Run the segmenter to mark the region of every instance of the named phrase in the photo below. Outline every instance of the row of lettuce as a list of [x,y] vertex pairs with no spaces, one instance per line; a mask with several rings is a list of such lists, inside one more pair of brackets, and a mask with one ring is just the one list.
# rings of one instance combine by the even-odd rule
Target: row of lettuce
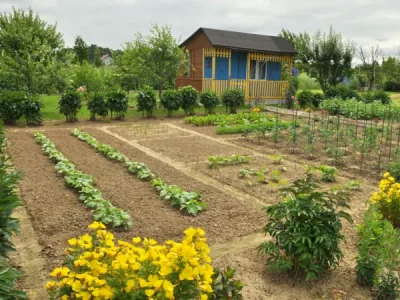
[[10,267],[9,258],[9,254],[15,251],[15,247],[12,242],[12,235],[17,234],[19,231],[20,224],[18,219],[12,216],[15,209],[23,205],[22,201],[17,193],[17,189],[21,174],[14,169],[6,153],[7,140],[4,133],[4,129],[1,125],[0,130],[0,299],[27,299],[25,293],[15,289],[16,281],[22,276],[21,272],[14,268]]
[[158,176],[152,173],[150,169],[143,162],[135,162],[130,160],[116,149],[106,144],[101,143],[88,133],[81,132],[79,129],[73,129],[72,134],[80,140],[85,142],[97,151],[110,159],[123,163],[129,172],[135,175],[139,179],[143,181],[147,181],[151,183],[155,190],[159,192],[160,197],[171,202],[172,205],[192,215],[196,215],[200,212],[207,208],[207,204],[202,200],[200,194],[197,192],[188,192],[183,190],[180,186],[168,184]]

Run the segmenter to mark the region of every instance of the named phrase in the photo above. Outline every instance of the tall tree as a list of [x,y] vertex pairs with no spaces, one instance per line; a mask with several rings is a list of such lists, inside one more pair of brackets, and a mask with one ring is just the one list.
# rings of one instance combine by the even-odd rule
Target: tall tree
[[357,53],[358,57],[361,61],[362,63],[363,69],[365,72],[369,89],[371,90],[376,81],[376,70],[379,65],[379,61],[382,57],[383,52],[380,48],[378,44],[377,45],[373,45],[368,48],[365,48],[362,46],[359,47]]
[[382,70],[387,80],[393,81],[396,82],[400,82],[400,59],[397,57],[390,56],[385,59],[382,59]]
[[99,48],[96,48],[94,52],[94,62],[93,62],[96,67],[101,67],[103,65],[103,61],[101,60],[101,56]]
[[89,50],[87,45],[81,36],[77,36],[75,40],[75,42],[74,49],[77,60],[80,64],[82,64],[89,59]]
[[138,34],[133,42],[127,43],[120,61],[124,70],[125,74],[129,73],[129,77],[133,77],[140,84],[149,84],[155,86],[159,91],[160,96],[163,89],[167,87],[170,83],[174,81],[178,72],[187,66],[187,57],[184,50],[179,47],[179,43],[172,35],[170,26],[163,26],[153,25],[149,36],[145,36]]
[[25,90],[30,93],[40,93],[50,89],[53,84],[52,79],[60,70],[65,62],[62,51],[64,44],[62,36],[57,30],[57,26],[48,24],[30,9],[27,11],[13,9],[12,13],[0,13],[0,67],[2,80],[1,81],[2,88],[9,89]]
[[323,34],[318,30],[312,37],[306,33],[298,34],[291,33],[285,30],[282,30],[281,35],[287,37],[294,45],[298,53],[297,59],[301,64],[303,70],[318,81],[323,91],[327,91],[330,87],[335,86],[342,81],[344,77],[350,77],[352,70],[351,66],[355,51],[355,44],[350,41],[344,41],[340,33],[335,33],[331,26],[328,34]]

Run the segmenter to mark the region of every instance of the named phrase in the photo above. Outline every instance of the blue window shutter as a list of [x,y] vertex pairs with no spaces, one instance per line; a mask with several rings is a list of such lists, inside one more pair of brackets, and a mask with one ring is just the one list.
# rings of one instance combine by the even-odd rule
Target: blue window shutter
[[212,78],[212,58],[210,57],[205,57],[204,60],[204,78]]
[[218,80],[228,80],[228,76],[229,62],[229,58],[223,57],[216,57],[216,64],[215,79]]
[[281,63],[277,62],[268,62],[267,65],[267,80],[278,81],[282,80],[281,79]]

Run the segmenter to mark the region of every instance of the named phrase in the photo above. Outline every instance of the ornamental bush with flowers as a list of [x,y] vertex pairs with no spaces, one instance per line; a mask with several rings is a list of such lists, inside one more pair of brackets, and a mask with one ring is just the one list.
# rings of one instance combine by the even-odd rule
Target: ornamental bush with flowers
[[[88,226],[91,232],[82,236],[78,239],[73,238],[68,241],[70,248],[66,250],[68,257],[67,266],[56,268],[50,275],[55,279],[46,283],[46,288],[52,299],[148,299],[216,299],[213,291],[215,272],[211,264],[210,251],[206,242],[205,233],[201,228],[190,228],[185,231],[185,236],[181,243],[170,240],[162,245],[151,239],[136,237],[131,242],[121,241],[115,242],[113,234],[105,230],[105,226],[100,222],[95,222]],[[227,299],[242,299],[235,296],[231,288]],[[242,287],[237,284],[238,290]]]
[[400,228],[400,183],[396,182],[395,178],[391,176],[390,172],[386,172],[380,182],[379,186],[380,192],[374,192],[371,197],[370,200],[371,203],[376,206],[383,219],[387,220],[396,228]]

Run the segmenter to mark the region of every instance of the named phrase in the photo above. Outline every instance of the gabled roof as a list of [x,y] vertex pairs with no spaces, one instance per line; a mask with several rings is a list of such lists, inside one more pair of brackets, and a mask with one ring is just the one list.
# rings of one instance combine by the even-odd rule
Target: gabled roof
[[208,39],[213,47],[217,47],[228,48],[236,50],[245,50],[249,51],[273,53],[296,54],[297,52],[291,43],[283,37],[271,36],[256,34],[238,32],[214,29],[206,28],[200,28],[179,46],[183,47],[203,32]]
[[[102,56],[101,59],[102,60],[103,60],[109,57],[109,54],[106,54]],[[110,56],[110,58],[111,58],[111,57]]]

